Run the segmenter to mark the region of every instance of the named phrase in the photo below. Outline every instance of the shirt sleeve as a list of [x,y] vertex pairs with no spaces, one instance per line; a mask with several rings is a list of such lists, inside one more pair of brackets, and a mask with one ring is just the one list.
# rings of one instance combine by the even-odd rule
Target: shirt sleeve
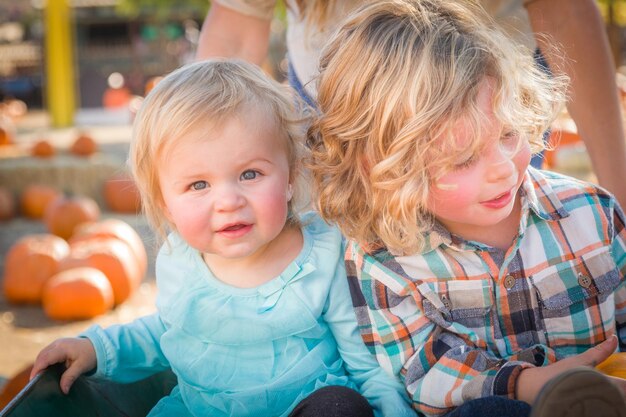
[[365,346],[360,336],[355,314],[350,302],[350,293],[343,263],[341,256],[330,288],[328,300],[324,313],[324,319],[328,324],[338,344],[338,349],[352,380],[357,384],[361,393],[373,407],[377,417],[384,416],[402,417],[407,416],[415,417],[416,413],[411,407],[404,388],[399,380],[386,372],[381,368],[374,357]]
[[499,395],[514,398],[517,379],[523,368],[546,365],[556,360],[554,351],[543,345],[536,345],[504,360],[491,352],[485,342],[470,332],[465,334],[455,331],[443,316],[437,314],[437,309],[422,298],[414,282],[387,269],[381,264],[371,260],[357,245],[352,244],[346,254],[346,265],[351,294],[361,334],[367,346],[383,367],[403,381],[415,409],[429,416],[442,415],[472,399],[493,395]]
[[105,329],[97,325],[92,326],[79,336],[90,340],[95,348],[97,360],[97,367],[93,377],[107,379],[118,382],[124,383],[137,381],[169,368],[169,364],[160,347],[160,337],[165,331],[165,326],[159,316],[155,314],[137,319],[131,323],[120,325],[114,325]]
[[276,4],[276,0],[214,0],[214,2],[247,16],[256,17],[265,20],[272,20],[274,13],[274,8]]

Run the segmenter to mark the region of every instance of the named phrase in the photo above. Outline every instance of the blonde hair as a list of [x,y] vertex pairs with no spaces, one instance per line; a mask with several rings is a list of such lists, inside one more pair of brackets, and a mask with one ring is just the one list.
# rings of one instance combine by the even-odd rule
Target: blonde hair
[[159,184],[158,163],[164,148],[176,144],[177,140],[195,128],[209,125],[217,128],[228,119],[251,109],[263,112],[275,121],[277,132],[283,136],[290,166],[290,182],[293,188],[293,196],[290,202],[288,224],[298,225],[297,209],[307,203],[302,201],[302,172],[299,165],[306,149],[304,143],[305,119],[296,112],[296,98],[289,88],[281,85],[268,77],[256,66],[239,60],[212,59],[187,65],[176,70],[161,80],[145,99],[134,121],[129,157],[131,171],[140,191],[144,213],[160,238],[165,239],[168,229],[174,229],[174,225],[169,222],[164,213],[164,204]]
[[394,254],[412,254],[423,249],[424,235],[432,226],[433,220],[426,207],[430,186],[448,169],[461,151],[458,141],[448,133],[456,122],[465,118],[471,127],[474,149],[480,147],[480,123],[484,118],[477,104],[479,85],[488,77],[494,80],[493,110],[496,117],[507,127],[518,132],[535,152],[543,147],[542,135],[558,112],[564,99],[565,79],[547,75],[534,64],[531,52],[515,45],[500,32],[482,9],[468,1],[422,0],[388,0],[371,3],[356,11],[336,33],[322,53],[318,86],[319,117],[309,129],[308,142],[312,149],[312,158],[309,163],[318,195],[318,207],[323,218],[337,224],[346,236],[370,248],[385,246]]

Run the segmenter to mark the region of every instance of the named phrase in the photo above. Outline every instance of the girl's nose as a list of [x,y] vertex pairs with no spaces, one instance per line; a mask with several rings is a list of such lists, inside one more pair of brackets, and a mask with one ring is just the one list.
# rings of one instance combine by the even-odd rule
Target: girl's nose
[[214,189],[213,197],[215,200],[214,205],[217,211],[231,211],[236,210],[242,207],[245,203],[245,197],[237,187],[229,186],[224,186]]

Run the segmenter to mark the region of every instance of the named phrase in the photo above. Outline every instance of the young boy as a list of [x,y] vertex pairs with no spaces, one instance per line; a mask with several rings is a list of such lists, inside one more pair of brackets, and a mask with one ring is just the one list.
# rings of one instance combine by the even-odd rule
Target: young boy
[[571,369],[600,362],[618,347],[615,335],[626,324],[626,234],[624,214],[612,195],[597,186],[529,167],[530,154],[542,148],[541,134],[550,124],[562,103],[566,80],[544,75],[527,56],[496,30],[482,11],[468,2],[385,0],[365,7],[348,19],[327,46],[322,58],[318,100],[321,116],[308,133],[313,152],[312,170],[319,193],[320,212],[327,221],[336,222],[350,241],[345,256],[353,301],[364,340],[386,370],[402,379],[416,409],[428,415],[528,416],[532,403],[534,415],[625,415],[626,381],[607,378],[588,369]]

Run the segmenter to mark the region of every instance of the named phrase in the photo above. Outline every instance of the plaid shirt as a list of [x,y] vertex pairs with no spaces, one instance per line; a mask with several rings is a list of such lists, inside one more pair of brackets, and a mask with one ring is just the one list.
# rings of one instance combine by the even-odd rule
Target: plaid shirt
[[353,302],[364,341],[385,369],[403,380],[416,409],[427,415],[443,414],[471,399],[499,394],[514,399],[516,379],[523,368],[546,365],[562,358],[582,352],[621,330],[626,320],[626,234],[624,213],[612,196],[597,186],[557,174],[529,169],[521,190],[523,208],[518,236],[507,252],[452,235],[439,224],[426,235],[426,249],[412,256],[394,256],[384,249],[369,253],[352,241],[347,246],[346,261]]

